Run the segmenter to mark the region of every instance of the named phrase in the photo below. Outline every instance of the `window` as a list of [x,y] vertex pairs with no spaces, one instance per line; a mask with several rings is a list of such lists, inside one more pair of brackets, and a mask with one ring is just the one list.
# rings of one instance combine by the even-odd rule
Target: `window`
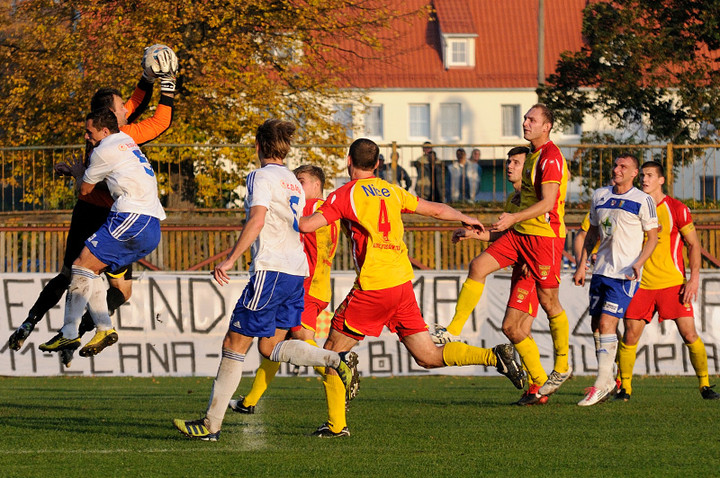
[[468,64],[468,60],[467,43],[465,40],[453,40],[449,42],[450,51],[449,65],[462,65],[464,66]]
[[365,120],[365,136],[370,137],[383,138],[383,105],[370,105],[366,111]]
[[345,127],[347,138],[353,138],[352,106],[351,104],[337,104],[334,106],[335,112],[333,115],[333,121]]
[[459,34],[442,34],[443,62],[446,69],[458,67],[475,67],[475,44],[477,35],[473,33]]
[[440,135],[443,139],[458,140],[461,138],[461,107],[460,103],[440,103]]
[[567,126],[562,130],[562,134],[568,136],[580,136],[582,133],[582,125],[579,123],[574,123],[568,126]]
[[520,137],[521,128],[520,105],[501,105],[502,125],[502,136],[511,137],[509,136]]
[[409,136],[415,138],[419,138],[430,139],[430,104],[409,104]]
[[718,200],[718,186],[720,183],[720,177],[716,176],[700,176],[700,181],[701,195],[704,201],[714,201]]

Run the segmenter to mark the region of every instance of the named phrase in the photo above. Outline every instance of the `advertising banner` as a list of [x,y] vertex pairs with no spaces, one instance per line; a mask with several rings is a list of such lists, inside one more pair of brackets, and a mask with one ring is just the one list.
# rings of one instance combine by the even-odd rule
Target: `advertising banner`
[[[57,355],[41,352],[37,346],[56,334],[63,322],[64,299],[46,315],[19,351],[9,350],[7,338],[23,321],[42,288],[53,276],[49,274],[14,273],[0,275],[0,375],[11,376],[83,375],[106,376],[215,376],[218,366],[222,342],[235,304],[248,280],[247,274],[236,275],[230,284],[221,288],[208,273],[184,273],[136,272],[131,299],[114,314],[113,321],[119,336],[119,342],[92,358],[75,357],[69,369],[62,366]],[[428,371],[417,366],[394,334],[386,329],[380,337],[367,337],[356,349],[360,359],[360,371],[365,376],[441,374],[462,375],[496,375],[492,367],[452,367]],[[693,375],[687,351],[674,323],[669,321],[658,324],[656,320],[647,326],[639,344],[635,375]],[[596,374],[597,366],[588,310],[588,284],[584,288],[573,286],[571,274],[563,275],[559,297],[570,322],[570,361],[577,375]],[[488,347],[507,342],[501,327],[509,291],[510,275],[499,272],[488,280],[481,300],[459,338],[472,345]],[[418,271],[413,282],[418,302],[431,331],[434,323],[447,325],[452,317],[459,290],[466,276],[466,271]],[[702,272],[695,312],[696,328],[706,346],[710,375],[720,372],[718,348],[720,344],[720,272]],[[318,344],[324,342],[334,307],[340,304],[352,286],[355,276],[353,272],[333,272],[333,295],[331,304],[319,320]],[[532,327],[532,333],[540,349],[542,362],[548,373],[552,370],[552,345],[546,317],[542,309]],[[245,360],[245,372],[253,374],[261,359],[254,344]],[[315,373],[310,368],[282,365],[280,375]],[[81,342],[86,343],[93,335],[87,334]]]

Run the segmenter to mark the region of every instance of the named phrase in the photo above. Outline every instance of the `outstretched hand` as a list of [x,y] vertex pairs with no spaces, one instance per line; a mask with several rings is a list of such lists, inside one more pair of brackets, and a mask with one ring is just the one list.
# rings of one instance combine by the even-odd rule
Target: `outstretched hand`
[[516,222],[512,213],[504,213],[498,217],[498,221],[491,226],[491,230],[497,232],[501,232],[506,230],[512,227]]
[[82,160],[78,158],[75,154],[72,154],[70,158],[66,161],[62,161],[54,165],[54,170],[56,174],[64,176],[71,176],[77,179],[81,177],[84,173],[85,167]]
[[469,239],[480,239],[480,234],[478,230],[473,227],[469,226],[464,228],[459,228],[454,231],[452,237],[452,243],[456,244],[457,243]]

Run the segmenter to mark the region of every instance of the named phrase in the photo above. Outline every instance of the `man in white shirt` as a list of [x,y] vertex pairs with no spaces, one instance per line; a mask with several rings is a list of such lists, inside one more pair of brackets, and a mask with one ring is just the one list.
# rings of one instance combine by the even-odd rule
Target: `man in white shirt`
[[64,325],[58,334],[47,342],[39,346],[40,350],[53,352],[78,349],[80,342],[78,328],[86,305],[97,327],[96,335],[80,350],[80,356],[92,356],[119,340],[109,315],[106,297],[106,288],[99,273],[106,269],[118,269],[146,256],[156,248],[160,238],[160,221],[166,217],[158,198],[156,178],[151,166],[133,139],[125,133],[120,132],[116,115],[107,107],[87,114],[85,139],[94,146],[88,167],[84,172],[79,187],[80,195],[88,195],[104,179],[114,202],[105,224],[85,241],[85,246],[77,259],[73,262],[71,280],[66,304]]
[[295,127],[292,123],[275,119],[264,121],[257,131],[255,145],[261,168],[251,172],[247,179],[247,192],[245,207],[247,220],[239,238],[227,258],[216,266],[213,273],[215,279],[221,286],[230,282],[228,272],[247,249],[251,248],[250,280],[237,303],[230,319],[229,329],[223,341],[221,360],[205,416],[198,420],[187,421],[179,419],[173,420],[174,426],[187,437],[217,442],[228,405],[241,380],[245,356],[256,336],[259,340],[258,349],[264,357],[276,362],[288,362],[298,366],[328,367],[336,370],[345,386],[347,400],[352,399],[357,391],[357,355],[353,352],[338,353],[320,348],[300,340],[284,340],[289,330],[300,325],[304,304],[303,282],[309,270],[299,231],[299,219],[305,205],[305,196],[301,185],[295,176],[284,164],[284,159],[288,153]]
[[[614,185],[598,189],[593,195],[590,212],[590,227],[579,255],[576,259],[577,269],[573,280],[576,285],[583,286],[585,282],[587,256],[600,238],[600,243],[590,288],[590,312],[598,362],[598,375],[594,385],[588,389],[587,394],[578,404],[583,407],[606,401],[616,389],[613,370],[618,345],[617,330],[618,321],[623,318],[641,277],[643,264],[649,258],[658,242],[658,222],[653,198],[633,186],[633,180],[639,175],[639,164],[637,158],[629,154],[622,154],[615,161],[613,172]],[[644,234],[648,238],[643,245]]]

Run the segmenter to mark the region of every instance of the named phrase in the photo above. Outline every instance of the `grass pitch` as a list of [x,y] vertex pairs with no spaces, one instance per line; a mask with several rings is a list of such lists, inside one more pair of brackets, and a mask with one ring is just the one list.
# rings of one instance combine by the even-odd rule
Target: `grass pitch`
[[[720,401],[702,401],[694,377],[635,378],[632,401],[625,403],[610,402],[586,408],[575,406],[593,379],[581,376],[566,383],[545,406],[521,407],[509,405],[521,396],[504,378],[430,376],[399,378],[365,378],[348,415],[351,438],[321,439],[308,435],[327,418],[320,379],[300,377],[276,379],[253,415],[227,414],[219,443],[188,440],[172,427],[171,418],[198,419],[206,407],[212,378],[0,378],[0,476],[122,477],[245,476],[418,476],[422,477],[487,475],[508,476],[715,476],[720,466]],[[253,377],[244,377],[239,391],[248,391]]]

